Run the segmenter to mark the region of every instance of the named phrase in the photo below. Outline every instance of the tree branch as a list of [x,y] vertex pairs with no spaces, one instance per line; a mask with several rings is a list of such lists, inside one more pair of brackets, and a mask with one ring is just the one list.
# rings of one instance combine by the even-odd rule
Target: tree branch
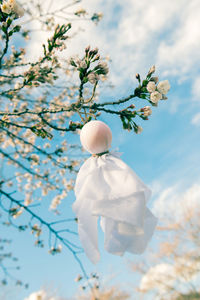
[[79,251],[74,250],[71,246],[72,245],[71,242],[70,242],[61,236],[58,232],[58,231],[53,228],[53,224],[56,224],[51,222],[49,223],[44,220],[32,211],[29,207],[22,204],[21,201],[15,199],[8,193],[1,189],[0,190],[1,194],[3,195],[13,203],[17,204],[18,206],[22,208],[33,218],[37,220],[49,230],[49,232],[55,236],[56,240],[58,240],[71,252],[78,264],[86,280],[90,279],[89,278],[81,261],[79,257],[78,256]]

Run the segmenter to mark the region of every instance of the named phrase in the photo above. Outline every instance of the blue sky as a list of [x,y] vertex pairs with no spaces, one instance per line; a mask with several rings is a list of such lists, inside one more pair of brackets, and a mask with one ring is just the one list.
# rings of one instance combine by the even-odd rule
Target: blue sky
[[[68,46],[66,54],[83,53],[85,47],[89,44],[93,47],[98,47],[103,55],[109,55],[112,60],[109,64],[110,74],[109,80],[115,85],[114,89],[101,88],[100,100],[115,99],[131,94],[136,84],[135,73],[139,73],[144,76],[152,64],[156,64],[156,73],[161,80],[169,79],[171,86],[167,101],[162,101],[157,108],[153,108],[153,113],[149,121],[142,122],[143,132],[139,135],[123,131],[119,118],[102,115],[101,120],[107,122],[113,131],[113,149],[118,147],[124,161],[133,168],[143,181],[151,187],[153,195],[150,205],[161,222],[166,210],[170,212],[178,208],[177,204],[182,198],[186,202],[192,200],[198,205],[198,200],[200,196],[200,176],[199,172],[200,158],[200,141],[199,137],[200,123],[200,69],[199,65],[200,57],[200,21],[199,17],[200,9],[200,0],[187,1],[183,0],[170,1],[148,0],[139,1],[135,0],[116,1],[96,0],[84,0],[77,8],[84,7],[91,12],[96,11],[103,11],[104,17],[98,26],[84,23],[85,31],[80,33]],[[47,249],[40,249],[33,247],[34,240],[29,233],[19,234],[13,229],[4,232],[14,239],[12,247],[22,268],[18,273],[20,278],[30,283],[30,289],[26,291],[18,289],[15,300],[22,300],[32,292],[38,290],[43,286],[53,286],[58,289],[62,296],[70,296],[75,292],[77,285],[73,280],[80,271],[70,254],[65,251],[61,254],[54,257],[47,254]],[[136,256],[127,255],[123,258],[115,257],[106,253],[103,249],[103,238],[101,233],[100,241],[101,261],[95,268],[83,254],[83,262],[87,270],[99,272],[108,283],[113,276],[112,282],[119,282],[123,288],[130,290],[131,284],[135,279],[135,274],[128,269],[128,259],[139,260]],[[63,203],[61,207],[63,215],[71,216],[71,210],[70,205],[75,198],[72,193],[67,208]],[[29,47],[33,50],[38,47],[40,37],[35,35],[35,42]],[[45,204],[42,209],[48,217]],[[148,256],[148,249],[142,257]],[[152,245],[156,239],[156,233],[153,238]],[[74,25],[75,30],[81,23]]]

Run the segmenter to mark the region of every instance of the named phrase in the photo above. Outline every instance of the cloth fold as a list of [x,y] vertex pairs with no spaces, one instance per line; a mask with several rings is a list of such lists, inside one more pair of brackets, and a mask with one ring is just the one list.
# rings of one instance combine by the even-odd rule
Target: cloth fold
[[97,263],[100,258],[98,247],[98,231],[97,226],[98,218],[101,218],[100,224],[105,236],[104,246],[107,251],[116,255],[122,255],[126,252],[129,252],[138,254],[143,252],[152,236],[157,223],[157,219],[145,205],[151,196],[151,191],[141,180],[130,167],[123,162],[116,154],[111,153],[107,153],[98,157],[90,157],[81,167],[76,179],[75,190],[76,200],[72,207],[78,218],[78,230],[81,242],[87,256],[93,263]]

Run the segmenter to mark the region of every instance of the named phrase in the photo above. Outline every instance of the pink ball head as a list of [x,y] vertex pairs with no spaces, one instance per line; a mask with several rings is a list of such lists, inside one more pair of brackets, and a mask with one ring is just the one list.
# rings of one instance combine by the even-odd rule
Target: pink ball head
[[111,146],[112,137],[112,133],[110,129],[105,123],[101,121],[94,120],[85,124],[82,129],[80,135],[81,145],[82,143],[83,148],[92,154],[96,154],[101,153],[108,151]]

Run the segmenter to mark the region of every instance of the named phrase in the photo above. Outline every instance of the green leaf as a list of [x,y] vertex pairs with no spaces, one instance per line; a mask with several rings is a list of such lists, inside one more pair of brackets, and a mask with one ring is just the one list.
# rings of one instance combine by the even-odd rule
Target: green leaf
[[19,32],[21,28],[21,26],[17,25],[13,28],[12,32],[13,31],[14,32]]
[[9,27],[12,23],[12,19],[10,18],[8,18],[7,21],[7,27]]
[[13,33],[13,30],[12,30],[8,33],[9,37],[13,35],[14,31]]
[[138,96],[142,99],[146,99],[147,95],[145,94],[140,94],[140,96]]
[[43,44],[43,45],[44,54],[46,57],[47,53],[45,44]]
[[142,88],[136,88],[134,92],[135,96],[140,97],[141,89]]
[[143,80],[142,85],[144,87],[146,87],[148,83],[148,80]]
[[4,26],[4,24],[1,28],[4,33],[6,34],[7,32],[7,26]]
[[77,67],[77,66],[73,59],[72,60],[71,58],[70,63],[73,67]]

